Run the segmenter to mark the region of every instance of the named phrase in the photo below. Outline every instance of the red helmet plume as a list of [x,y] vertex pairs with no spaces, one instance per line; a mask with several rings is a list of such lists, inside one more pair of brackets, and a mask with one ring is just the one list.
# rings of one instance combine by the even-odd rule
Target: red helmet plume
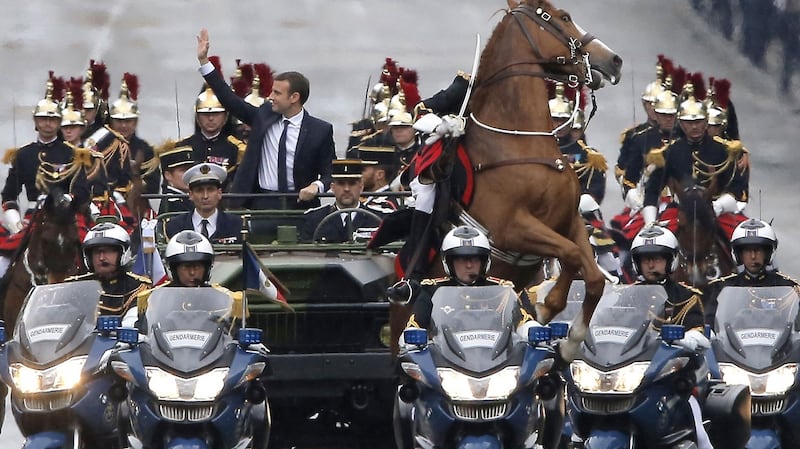
[[421,97],[418,88],[418,73],[414,70],[405,69],[401,76],[401,87],[404,96],[406,108],[406,112],[413,112],[414,106],[418,104],[421,100]]
[[107,101],[109,97],[110,82],[110,75],[108,74],[106,65],[101,61],[96,61],[91,58],[89,69],[92,75],[92,85],[100,94],[100,98]]
[[129,72],[125,72],[123,76],[123,80],[124,80],[128,88],[130,99],[134,101],[138,100],[138,93],[139,87],[138,76]]
[[254,78],[256,74],[259,78],[260,83],[259,88],[259,94],[261,97],[268,98],[271,92],[274,80],[274,72],[268,64],[264,63],[253,64]]

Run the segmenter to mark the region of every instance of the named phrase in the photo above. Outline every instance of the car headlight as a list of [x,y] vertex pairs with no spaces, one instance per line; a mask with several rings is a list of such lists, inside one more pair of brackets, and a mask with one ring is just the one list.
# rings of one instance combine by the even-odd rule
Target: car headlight
[[443,390],[452,400],[463,400],[467,401],[480,400],[505,400],[518,386],[519,367],[507,367],[500,371],[491,375],[480,378],[469,376],[449,368],[436,368],[439,376]]
[[649,365],[649,362],[636,362],[612,371],[602,371],[595,368],[580,360],[576,360],[571,363],[570,368],[571,374],[576,384],[582,392],[593,393],[632,393],[640,384]]
[[39,370],[28,367],[20,363],[14,363],[10,365],[10,371],[15,387],[22,393],[41,393],[68,390],[76,386],[81,381],[81,372],[89,356],[79,356],[67,360],[53,367],[43,370]]
[[734,384],[749,385],[752,396],[769,396],[785,394],[794,383],[797,372],[798,364],[794,363],[784,365],[780,367],[762,374],[755,374],[729,363],[721,363],[719,364],[723,379],[728,384]]
[[156,367],[145,367],[149,389],[159,400],[180,401],[213,401],[224,387],[224,382],[230,368],[217,368],[199,376],[188,378],[179,377]]

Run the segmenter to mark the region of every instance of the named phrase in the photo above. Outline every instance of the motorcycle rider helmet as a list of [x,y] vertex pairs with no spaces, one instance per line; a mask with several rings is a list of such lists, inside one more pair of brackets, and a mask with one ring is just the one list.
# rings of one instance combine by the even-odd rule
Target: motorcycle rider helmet
[[474,256],[482,258],[479,277],[484,278],[489,269],[491,264],[491,260],[490,256],[491,248],[489,240],[482,232],[475,228],[470,226],[459,226],[448,232],[444,238],[441,248],[442,262],[446,274],[452,277],[456,275],[453,266],[454,257],[470,257]]
[[636,273],[641,275],[641,257],[646,254],[649,255],[661,255],[667,259],[667,274],[670,274],[677,269],[678,261],[678,243],[677,239],[672,232],[665,228],[655,225],[642,229],[633,240],[630,253],[633,260],[633,266]]
[[774,229],[766,222],[752,218],[739,224],[735,229],[732,235],[731,241],[732,255],[738,266],[742,265],[741,254],[743,247],[751,245],[763,246],[766,252],[765,261],[767,265],[772,265],[778,242]]
[[201,262],[205,265],[204,282],[208,282],[210,278],[210,274],[214,259],[213,247],[207,238],[196,232],[191,230],[185,230],[176,234],[169,240],[165,251],[165,255],[170,273],[171,277],[174,281],[177,277],[177,266],[182,263],[193,262]]
[[100,246],[109,246],[118,247],[120,251],[120,256],[117,262],[119,269],[131,262],[132,258],[130,248],[131,244],[130,237],[126,230],[117,224],[107,222],[98,224],[91,228],[84,239],[82,245],[82,249],[86,266],[90,271],[94,272],[94,268],[92,262],[92,250]]

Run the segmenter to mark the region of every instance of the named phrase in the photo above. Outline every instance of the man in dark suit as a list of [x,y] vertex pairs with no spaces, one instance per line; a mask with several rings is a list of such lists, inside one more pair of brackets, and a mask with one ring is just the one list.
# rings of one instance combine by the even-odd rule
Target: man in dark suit
[[183,178],[185,183],[189,186],[189,197],[195,208],[190,212],[168,219],[164,224],[164,234],[167,239],[184,230],[193,230],[208,238],[211,243],[234,243],[238,241],[241,232],[242,222],[238,216],[227,214],[219,209],[219,204],[222,198],[222,186],[226,178],[226,170],[221,166],[209,163],[202,163],[194,166],[186,171]]
[[[197,38],[198,44],[197,55],[201,66],[199,70],[219,100],[231,114],[252,128],[245,151],[231,189],[231,193],[247,193],[294,192],[298,193],[298,202],[286,201],[290,206],[299,210],[319,205],[318,194],[324,191],[331,182],[331,163],[335,156],[332,125],[309,114],[303,107],[309,93],[309,81],[299,72],[285,72],[275,76],[268,102],[259,107],[251,105],[236,95],[209,61],[208,55],[209,43],[207,30],[203,28]],[[234,199],[234,205],[256,209],[281,209],[281,198]]]
[[[360,228],[380,226],[380,219],[372,210],[365,207],[360,201],[360,196],[363,190],[362,172],[363,162],[358,159],[342,159],[333,161],[332,165],[333,169],[331,189],[335,196],[335,203],[307,210],[300,231],[300,240],[305,242],[316,241],[331,243],[341,243],[353,240],[353,233]],[[350,208],[362,209],[366,212],[345,212],[322,223],[325,217],[339,210]],[[317,235],[314,239],[315,230]]]

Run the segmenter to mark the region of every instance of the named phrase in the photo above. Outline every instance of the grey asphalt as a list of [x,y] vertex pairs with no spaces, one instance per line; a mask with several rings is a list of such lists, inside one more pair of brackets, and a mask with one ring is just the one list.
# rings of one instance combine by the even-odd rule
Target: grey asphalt
[[[202,83],[197,71],[195,35],[202,26],[210,29],[211,53],[221,56],[223,73],[230,77],[237,57],[246,62],[267,62],[276,71],[299,70],[311,79],[310,113],[333,123],[338,153],[343,156],[351,121],[360,118],[369,77],[374,83],[386,56],[418,71],[422,97],[448,85],[457,70],[470,70],[477,32],[485,43],[507,4],[499,0],[428,1],[288,0],[222,2],[203,0],[89,2],[84,0],[32,0],[8,4],[0,18],[0,149],[23,145],[34,138],[31,110],[43,95],[48,69],[64,77],[84,75],[90,57],[106,62],[112,79],[111,96],[116,99],[123,72],[139,74],[140,136],[154,144],[192,134],[192,105]],[[691,71],[730,79],[744,143],[752,152],[751,199],[746,214],[772,220],[781,240],[778,260],[783,271],[800,276],[799,247],[797,177],[798,115],[791,113],[797,106],[778,96],[774,78],[750,65],[730,43],[708,31],[704,22],[692,17],[684,1],[636,0],[558,2],[570,9],[575,20],[625,58],[622,83],[596,92],[599,109],[587,132],[590,143],[606,155],[611,167],[616,160],[621,130],[644,118],[638,99],[642,88],[653,79],[656,55],[662,52]],[[617,185],[610,178],[607,198],[602,208],[607,220],[623,208]],[[12,419],[6,417],[0,448],[20,447],[23,442]],[[0,179],[4,179],[8,166],[1,166]]]

